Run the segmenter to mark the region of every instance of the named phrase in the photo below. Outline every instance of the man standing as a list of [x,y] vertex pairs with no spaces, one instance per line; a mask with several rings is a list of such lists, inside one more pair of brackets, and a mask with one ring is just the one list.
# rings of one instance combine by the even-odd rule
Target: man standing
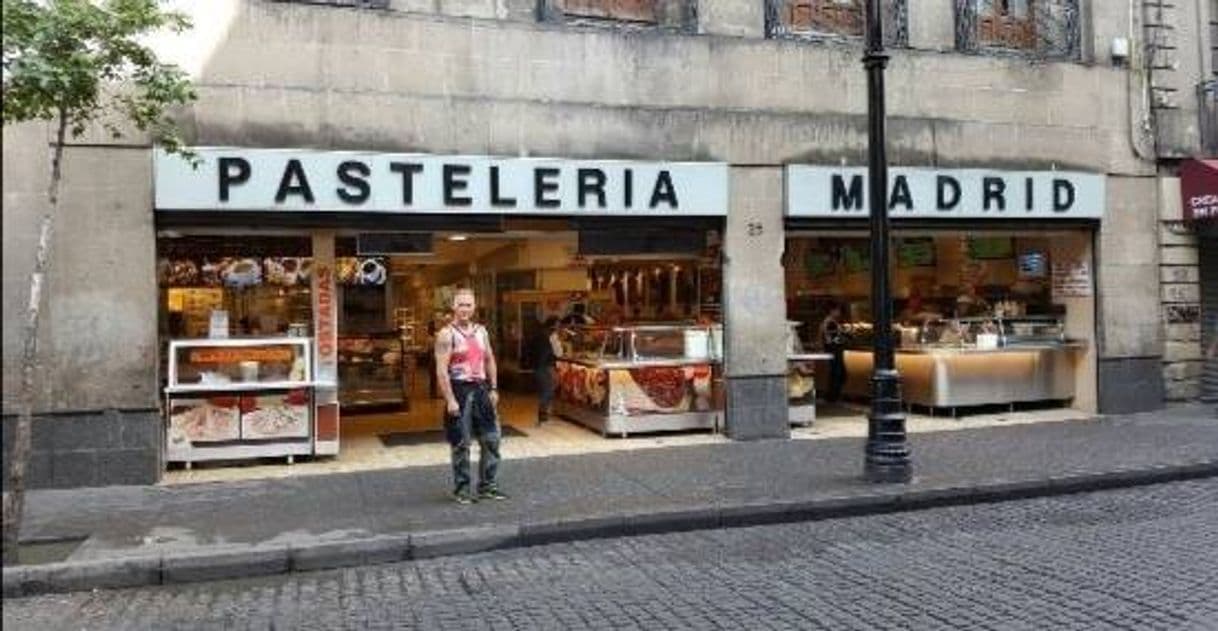
[[[467,288],[457,289],[453,299],[453,320],[437,332],[435,342],[436,378],[446,403],[445,434],[450,445],[455,486],[453,497],[460,504],[471,504],[478,499],[501,500],[508,498],[498,488],[496,479],[500,455],[500,433],[496,408],[498,401],[496,362],[485,327],[472,321],[476,306],[474,292]],[[478,491],[477,498],[471,493],[470,454],[471,438],[476,438],[480,448]]]

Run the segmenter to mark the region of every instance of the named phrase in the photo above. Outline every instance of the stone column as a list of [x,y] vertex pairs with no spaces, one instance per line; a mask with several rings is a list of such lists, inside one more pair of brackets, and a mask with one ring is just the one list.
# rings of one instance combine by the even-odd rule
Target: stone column
[[786,315],[784,277],[781,261],[784,245],[782,169],[778,167],[732,167],[730,171],[730,204],[724,237],[723,296],[725,343],[726,429],[733,439],[787,438],[789,433],[786,387]]
[[1165,395],[1168,400],[1192,400],[1200,394],[1200,379],[1203,367],[1201,340],[1201,291],[1197,236],[1192,227],[1184,222],[1179,177],[1159,177],[1159,230],[1161,295],[1163,314],[1165,346],[1163,360],[1163,374]]

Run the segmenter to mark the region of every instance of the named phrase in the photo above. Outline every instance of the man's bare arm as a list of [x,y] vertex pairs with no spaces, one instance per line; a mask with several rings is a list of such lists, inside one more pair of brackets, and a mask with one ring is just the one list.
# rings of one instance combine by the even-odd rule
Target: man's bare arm
[[445,401],[450,405],[455,405],[456,401],[448,375],[452,349],[452,337],[446,327],[437,332],[434,345],[436,378]]
[[493,388],[497,388],[497,364],[493,350],[489,338],[489,333],[487,337],[485,360],[484,365],[489,385]]

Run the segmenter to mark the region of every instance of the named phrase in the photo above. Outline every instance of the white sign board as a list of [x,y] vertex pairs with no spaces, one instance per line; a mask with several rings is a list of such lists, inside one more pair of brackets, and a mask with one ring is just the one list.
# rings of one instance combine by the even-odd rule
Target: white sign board
[[155,206],[158,211],[350,211],[396,213],[471,213],[639,216],[726,216],[728,201],[728,168],[724,163],[676,163],[450,156],[235,148],[195,148],[201,162],[195,169],[186,160],[157,149],[155,153]]
[[[943,169],[912,167],[889,168],[889,216],[894,219],[1102,219],[1105,203],[1105,179],[1103,175],[1061,171],[1008,171],[985,169]],[[870,209],[867,168],[791,165],[786,168],[786,214],[790,217],[833,218],[868,218]]]
[[1055,299],[1071,297],[1090,297],[1092,284],[1089,264],[1085,261],[1067,261],[1052,263],[1052,294]]

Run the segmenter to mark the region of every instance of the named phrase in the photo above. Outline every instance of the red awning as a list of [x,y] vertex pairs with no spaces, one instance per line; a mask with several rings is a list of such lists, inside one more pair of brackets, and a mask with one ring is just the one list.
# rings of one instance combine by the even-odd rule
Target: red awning
[[1218,159],[1191,159],[1182,162],[1180,172],[1184,219],[1192,221],[1211,221],[1218,222]]

